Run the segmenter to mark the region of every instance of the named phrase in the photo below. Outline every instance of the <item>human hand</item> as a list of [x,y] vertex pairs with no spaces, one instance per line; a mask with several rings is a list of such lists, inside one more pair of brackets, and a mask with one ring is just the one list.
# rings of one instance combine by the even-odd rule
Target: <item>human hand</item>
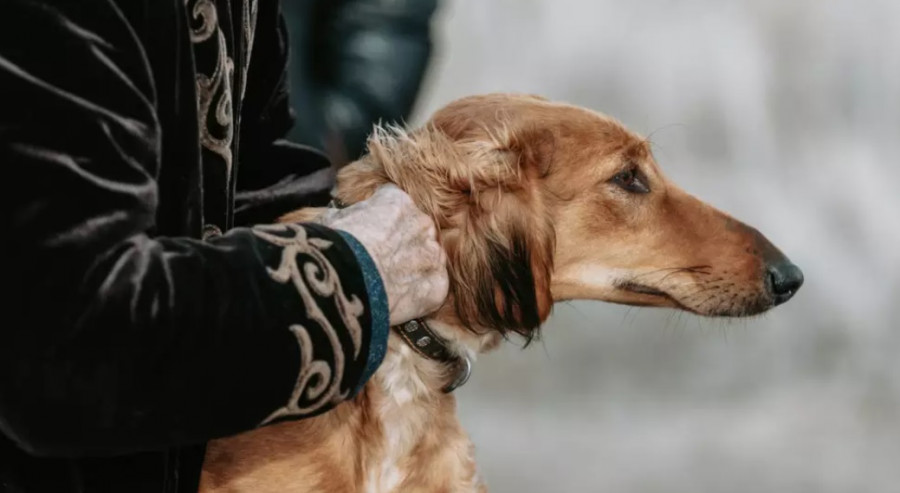
[[320,223],[330,228],[345,231],[357,239],[365,248],[374,261],[383,281],[388,300],[391,326],[398,325],[436,311],[445,301],[450,286],[446,266],[446,254],[436,238],[436,230],[433,221],[418,209],[409,196],[395,185],[383,185],[368,199],[343,209],[328,209],[319,219]]

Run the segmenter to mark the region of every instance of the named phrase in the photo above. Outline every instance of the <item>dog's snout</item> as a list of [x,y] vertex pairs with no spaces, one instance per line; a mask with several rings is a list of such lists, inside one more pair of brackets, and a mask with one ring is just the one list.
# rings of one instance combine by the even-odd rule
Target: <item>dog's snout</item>
[[804,281],[804,277],[802,271],[794,264],[786,260],[782,260],[768,265],[767,270],[769,278],[769,285],[774,295],[776,305],[782,304],[792,298],[802,285]]

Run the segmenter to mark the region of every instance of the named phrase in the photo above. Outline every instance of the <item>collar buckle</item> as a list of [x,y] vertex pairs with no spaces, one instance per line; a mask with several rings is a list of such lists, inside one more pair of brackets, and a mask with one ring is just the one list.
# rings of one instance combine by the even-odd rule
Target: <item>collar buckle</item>
[[452,364],[456,370],[456,374],[452,382],[447,385],[441,390],[445,393],[450,393],[465,384],[468,380],[472,371],[472,360],[468,355],[460,356],[450,350],[447,342],[435,333],[423,319],[416,319],[394,328],[400,336],[415,352],[426,358],[443,363]]

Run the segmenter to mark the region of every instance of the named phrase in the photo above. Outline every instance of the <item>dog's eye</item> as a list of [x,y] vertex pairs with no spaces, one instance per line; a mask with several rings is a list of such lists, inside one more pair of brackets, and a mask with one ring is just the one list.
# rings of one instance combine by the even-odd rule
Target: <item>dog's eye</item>
[[618,186],[627,191],[633,193],[639,193],[641,194],[650,192],[645,180],[638,170],[637,168],[629,168],[628,170],[620,172],[613,177],[611,181]]

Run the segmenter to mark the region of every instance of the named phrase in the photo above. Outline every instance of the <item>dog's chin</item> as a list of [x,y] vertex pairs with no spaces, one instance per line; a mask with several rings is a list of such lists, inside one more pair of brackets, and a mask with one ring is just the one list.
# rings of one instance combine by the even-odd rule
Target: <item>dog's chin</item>
[[753,316],[761,314],[776,306],[776,302],[772,297],[765,294],[748,295],[730,298],[712,295],[697,305],[696,298],[689,296],[684,300],[673,294],[654,287],[631,282],[627,282],[616,286],[622,295],[613,302],[632,306],[672,308],[689,312],[698,315],[708,317],[721,317],[732,318]]

